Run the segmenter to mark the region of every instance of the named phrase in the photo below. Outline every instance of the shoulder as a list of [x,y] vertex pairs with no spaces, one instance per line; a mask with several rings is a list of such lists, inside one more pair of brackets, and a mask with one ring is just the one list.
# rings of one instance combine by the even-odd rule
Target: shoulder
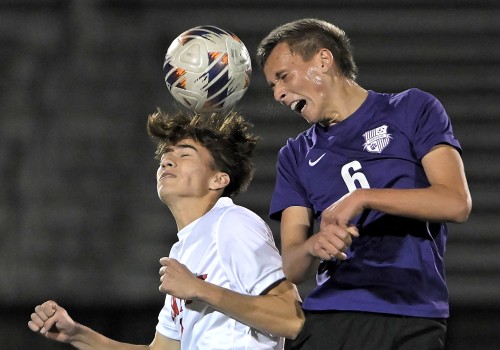
[[386,96],[387,100],[391,105],[396,106],[403,104],[423,104],[437,100],[436,97],[428,92],[421,90],[417,88],[413,88],[397,93],[385,94],[381,94]]
[[314,142],[314,140],[317,136],[316,128],[314,125],[302,132],[293,138],[289,138],[284,146],[280,150],[278,156],[281,157],[290,157],[291,155],[304,153],[308,151]]
[[289,138],[283,148],[297,148],[304,144],[307,144],[311,142],[311,141],[315,136],[315,126],[313,125],[293,138]]
[[249,209],[235,204],[229,207],[225,208],[224,212],[222,213],[219,221],[219,225],[225,227],[238,227],[242,229],[247,229],[251,227],[263,228],[267,228],[267,225],[263,219],[255,213]]
[[431,93],[416,88],[412,88],[398,93],[384,94],[380,94],[380,99],[385,102],[385,111],[396,114],[401,117],[400,120],[402,121],[406,120],[410,126],[419,121],[420,120],[426,120],[428,116],[446,115],[445,109],[439,100]]
[[258,242],[265,242],[274,244],[274,238],[271,230],[265,221],[255,213],[249,209],[238,205],[234,205],[227,208],[220,217],[217,227],[217,233],[219,245],[230,246],[239,244],[243,242],[252,245],[250,242],[255,242],[252,244],[258,244]]
[[235,204],[231,198],[227,197],[221,197],[218,201],[215,207],[211,209],[211,210],[205,218],[213,224],[219,227],[227,227],[231,225],[237,225],[236,227],[244,229],[246,225],[257,226],[267,226],[264,220],[253,211],[245,207]]

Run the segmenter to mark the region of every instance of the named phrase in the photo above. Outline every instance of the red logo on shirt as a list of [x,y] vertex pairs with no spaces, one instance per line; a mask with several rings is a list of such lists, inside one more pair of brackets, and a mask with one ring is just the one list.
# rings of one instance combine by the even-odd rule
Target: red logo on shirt
[[[171,296],[171,316],[173,321],[175,322],[176,318],[183,312],[183,305],[181,304],[187,305],[193,302],[192,300],[184,300]],[[179,319],[179,324],[181,328],[181,337],[184,329],[183,324],[183,320],[182,315]],[[206,280],[207,276],[207,274],[195,274],[197,278],[201,279],[202,280]]]

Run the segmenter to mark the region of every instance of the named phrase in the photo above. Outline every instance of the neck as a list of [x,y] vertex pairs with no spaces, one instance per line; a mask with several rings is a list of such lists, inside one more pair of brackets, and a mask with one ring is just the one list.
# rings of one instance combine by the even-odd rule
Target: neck
[[175,219],[178,231],[182,230],[185,227],[191,223],[204,215],[212,209],[215,205],[217,201],[220,197],[215,198],[193,198],[177,199],[171,203],[166,203]]
[[324,118],[320,123],[323,126],[327,127],[333,125],[346,119],[354,113],[362,104],[366,99],[368,95],[368,91],[352,80],[343,78],[345,79],[339,79],[333,90],[331,99],[332,103]]

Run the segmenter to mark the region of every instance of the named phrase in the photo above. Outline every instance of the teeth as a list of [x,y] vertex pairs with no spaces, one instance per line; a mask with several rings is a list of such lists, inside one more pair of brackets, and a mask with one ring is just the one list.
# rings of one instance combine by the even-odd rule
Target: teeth
[[292,110],[296,112],[301,113],[306,104],[306,101],[302,99],[297,101],[296,101],[291,104],[290,107]]

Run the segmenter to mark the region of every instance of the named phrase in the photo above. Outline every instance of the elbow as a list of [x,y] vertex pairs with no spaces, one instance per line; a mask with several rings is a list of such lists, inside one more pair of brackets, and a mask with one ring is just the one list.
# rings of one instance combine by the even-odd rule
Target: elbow
[[295,271],[293,263],[289,263],[289,258],[288,260],[286,254],[283,254],[282,259],[282,266],[283,272],[287,280],[292,283],[296,285],[300,284],[302,281],[297,277],[299,277],[295,272],[294,274]]
[[297,338],[303,327],[305,320],[305,316],[299,306],[298,308],[296,316],[297,317],[293,317],[288,323],[288,326],[286,330],[282,336],[289,339],[293,339]]
[[298,260],[291,258],[284,254],[283,257],[283,263],[282,268],[285,275],[286,279],[296,285],[299,285],[308,280],[316,275],[316,272],[319,265],[319,259],[313,258],[313,261],[306,261],[299,259]]
[[456,223],[463,223],[467,221],[472,209],[472,201],[470,196],[467,196],[467,198],[457,202],[455,209],[453,212],[453,215],[450,221]]
[[302,329],[305,321],[305,316],[302,307],[301,298],[296,287],[288,281],[285,281],[284,286],[288,288],[285,295],[280,297],[282,305],[279,314],[279,318],[273,320],[273,325],[277,327],[270,334],[290,339],[294,339],[298,336]]
[[[297,269],[293,266],[287,265],[289,264],[284,264],[283,267],[283,272],[287,280],[296,285],[300,285],[301,284],[309,278],[309,275],[305,274],[306,273],[301,273],[301,271],[297,271]],[[313,274],[314,276],[315,272],[314,270]]]
[[276,327],[266,328],[268,329],[263,328],[259,330],[274,337],[281,337],[289,339],[296,339],[303,327],[305,321],[305,317],[302,311],[299,306],[296,314],[292,318],[290,316],[276,324]]
[[304,282],[304,278],[300,278],[303,277],[299,275],[295,273],[294,273],[293,269],[284,267],[283,265],[283,273],[284,273],[287,280],[296,285],[298,285]]

